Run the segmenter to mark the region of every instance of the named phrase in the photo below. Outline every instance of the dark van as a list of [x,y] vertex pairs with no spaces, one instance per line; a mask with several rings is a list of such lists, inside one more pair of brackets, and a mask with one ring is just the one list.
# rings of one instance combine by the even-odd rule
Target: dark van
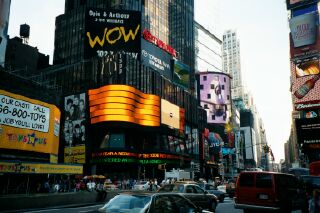
[[235,195],[234,202],[235,200],[235,208],[239,209],[243,209],[245,213],[262,211],[287,213],[293,210],[302,210],[302,212],[308,212],[307,198],[299,180],[294,175],[272,172],[267,172],[250,171],[246,172],[241,172],[238,177],[236,184]]

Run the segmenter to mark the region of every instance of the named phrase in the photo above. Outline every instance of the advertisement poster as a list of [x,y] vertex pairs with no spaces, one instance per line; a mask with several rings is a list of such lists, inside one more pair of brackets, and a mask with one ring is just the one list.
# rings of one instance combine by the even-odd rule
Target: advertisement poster
[[150,67],[158,72],[162,75],[171,80],[172,78],[172,73],[170,64],[171,62],[172,56],[168,53],[162,50],[154,44],[142,39],[141,44],[141,60],[143,64]]
[[107,10],[91,8],[88,8],[86,12],[85,35],[84,34],[85,50],[85,58],[98,57],[102,57],[109,58],[114,56],[118,51],[122,54],[127,55],[136,59],[139,58],[141,42],[141,13],[137,11],[115,10]]
[[181,86],[186,89],[190,88],[189,87],[190,81],[190,75],[191,71],[190,67],[183,63],[177,60],[173,60],[173,71],[174,69],[173,76],[173,82]]
[[[291,86],[292,96],[293,102],[296,110],[304,110],[318,108],[320,107],[320,93],[318,92],[320,89],[320,74],[318,73],[319,65],[317,67],[317,60],[311,60],[307,62],[305,67],[300,66],[298,62],[297,66],[294,62],[291,62],[292,82]],[[299,71],[299,67],[304,69]]]
[[172,128],[179,129],[180,129],[180,110],[179,106],[173,104],[168,101],[161,99],[161,123],[167,125]]
[[316,17],[315,13],[307,13],[309,14],[305,14],[295,17],[291,18],[289,21],[290,30],[294,48],[295,48],[307,45],[314,44],[316,40],[317,30],[318,26],[316,24]]
[[56,106],[20,95],[1,90],[0,91],[0,148],[14,149],[46,153],[54,154],[58,154],[60,123],[60,111]]

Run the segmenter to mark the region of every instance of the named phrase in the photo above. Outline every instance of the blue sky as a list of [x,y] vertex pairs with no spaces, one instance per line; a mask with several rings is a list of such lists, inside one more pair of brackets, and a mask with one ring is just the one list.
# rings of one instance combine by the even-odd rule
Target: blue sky
[[[255,0],[220,0],[220,26],[221,30],[236,29],[240,40],[241,63],[242,71],[245,74],[244,81],[247,87],[251,92],[259,113],[264,123],[268,142],[271,146],[277,162],[284,157],[284,143],[288,140],[290,131],[292,106],[291,104],[290,83],[289,40],[288,13],[286,9],[285,0],[269,0],[265,1]],[[64,0],[11,0],[11,11],[9,23],[9,37],[19,36],[19,30],[20,24],[26,23],[30,25],[30,35],[29,44],[38,48],[40,52],[50,55],[51,62],[53,56],[55,17],[63,13],[64,9]]]

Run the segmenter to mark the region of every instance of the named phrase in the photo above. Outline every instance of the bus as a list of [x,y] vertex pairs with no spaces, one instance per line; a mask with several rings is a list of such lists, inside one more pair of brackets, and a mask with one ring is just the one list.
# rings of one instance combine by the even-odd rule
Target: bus
[[289,168],[288,173],[291,174],[295,175],[296,177],[300,177],[302,175],[309,175],[309,169],[307,168],[297,167],[295,168]]
[[316,176],[320,176],[320,161],[313,161],[315,162],[311,162],[309,165],[310,175]]

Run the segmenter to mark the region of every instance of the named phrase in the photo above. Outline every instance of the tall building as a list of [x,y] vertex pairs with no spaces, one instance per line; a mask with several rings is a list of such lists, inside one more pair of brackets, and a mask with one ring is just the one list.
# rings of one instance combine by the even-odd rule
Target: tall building
[[181,1],[157,0],[159,1],[124,0],[120,1],[84,0],[78,1],[66,0],[64,13],[56,18],[55,44],[53,66],[43,71],[44,75],[39,76],[39,81],[61,86],[63,94],[62,101],[62,139],[60,144],[63,155],[58,159],[68,163],[79,163],[84,165],[85,174],[104,174],[111,178],[127,177],[140,178],[164,178],[164,172],[158,169],[158,165],[166,165],[166,169],[179,168],[190,170],[191,165],[201,165],[200,170],[196,172],[198,177],[203,171],[204,161],[202,134],[207,119],[205,110],[201,108],[195,96],[194,87],[194,12],[193,0]]
[[[320,136],[319,131],[315,128],[305,128],[309,126],[315,127],[320,125],[320,99],[319,95],[320,91],[319,76],[320,71],[319,64],[320,42],[319,38],[320,30],[318,22],[320,1],[316,0],[308,1],[287,1],[287,9],[289,12],[289,26],[290,32],[289,36],[290,46],[290,68],[291,72],[290,83],[290,89],[292,94],[293,112],[293,126],[287,143],[286,158],[286,162],[292,165],[300,163],[301,166],[305,166],[309,163],[320,160],[320,145],[319,147]],[[301,150],[297,153],[297,147]]]
[[240,43],[237,37],[237,35],[236,31],[232,30],[227,30],[223,35],[223,43],[222,47],[223,61],[223,71],[226,73],[230,74],[232,78],[231,85],[232,100],[242,99],[243,101],[244,95],[244,91],[243,76],[241,71],[240,54]]

